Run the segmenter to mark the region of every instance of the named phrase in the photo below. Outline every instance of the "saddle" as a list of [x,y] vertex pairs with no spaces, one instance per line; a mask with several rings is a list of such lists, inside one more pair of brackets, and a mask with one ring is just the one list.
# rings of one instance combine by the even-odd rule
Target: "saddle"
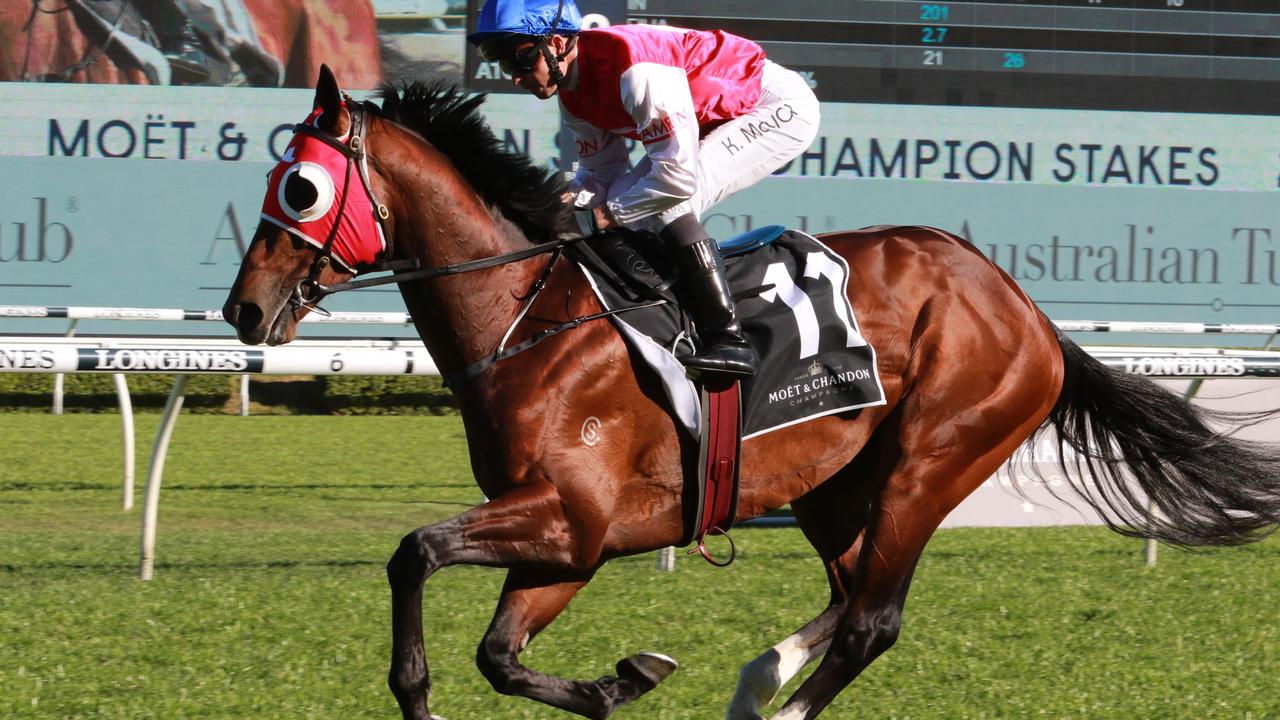
[[[662,248],[662,240],[653,232],[615,228],[598,233],[587,242],[573,247],[575,258],[628,292],[634,301],[661,300],[679,304],[671,289],[678,279],[675,268]],[[779,225],[767,225],[732,237],[718,244],[727,267],[737,257],[767,246],[782,236],[786,229]]]
[[[686,532],[679,545],[697,542],[695,550],[714,566],[726,566],[734,560],[736,550],[728,533],[736,512],[742,420],[740,384],[736,381],[713,381],[699,386],[700,424],[698,428],[698,458],[694,468],[686,468],[685,517]],[[616,229],[599,234],[589,242],[574,246],[575,258],[628,294],[633,301],[664,301],[673,307],[680,334],[687,338],[696,338],[696,328],[672,291],[678,278],[673,265],[661,249],[661,240],[653,233]],[[781,235],[784,230],[781,226],[768,226],[735,238],[720,247],[725,259],[766,245]],[[709,535],[723,535],[730,541],[730,554],[727,560],[718,560],[706,549],[705,538]],[[686,347],[692,351],[692,341]]]
[[729,385],[694,387],[678,360],[695,349],[696,329],[679,305],[677,276],[656,235],[613,229],[574,246],[572,256],[590,279],[593,290],[624,338],[662,382],[673,416],[700,448],[697,464],[686,469],[686,535],[681,544],[698,541],[696,550],[714,564],[723,565],[706,553],[704,537],[728,532],[737,506],[738,450],[743,440],[814,418],[885,403],[872,348],[861,338],[847,294],[847,268],[842,258],[812,236],[769,225],[719,243],[744,332],[760,359],[760,370],[753,378]]

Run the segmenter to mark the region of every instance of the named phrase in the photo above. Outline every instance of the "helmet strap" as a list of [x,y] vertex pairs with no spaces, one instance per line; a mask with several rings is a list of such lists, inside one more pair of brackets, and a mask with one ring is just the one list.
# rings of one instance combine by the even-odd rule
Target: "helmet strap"
[[552,85],[559,85],[564,79],[564,75],[560,70],[559,64],[569,55],[576,45],[577,36],[569,36],[563,52],[557,54],[553,54],[549,47],[550,43],[550,37],[544,38],[540,44],[540,48],[547,63]]
[[564,0],[559,0],[559,2],[556,15],[552,21],[548,35],[554,34],[557,27],[562,17],[564,4]]
[[570,41],[566,46],[564,52],[558,55],[553,55],[549,48],[550,39],[555,33],[563,14],[564,0],[559,0],[557,12],[551,23],[550,30],[541,42],[541,50],[548,65],[551,83],[558,86],[565,78],[558,65],[572,49],[576,40],[576,36],[570,36]]

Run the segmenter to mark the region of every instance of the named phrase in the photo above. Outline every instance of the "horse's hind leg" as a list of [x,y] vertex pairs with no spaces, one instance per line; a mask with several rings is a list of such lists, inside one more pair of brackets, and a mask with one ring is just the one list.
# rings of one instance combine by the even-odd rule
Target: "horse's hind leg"
[[[871,508],[870,519],[860,543],[846,558],[853,560],[842,579],[850,595],[828,651],[817,668],[779,711],[774,720],[812,720],[863,670],[896,642],[911,578],[925,545],[947,514],[1001,465],[1039,424],[1052,404],[1052,397],[1021,399],[1022,383],[1036,383],[1031,387],[1052,387],[1052,381],[1029,372],[1019,377],[1009,374],[1010,384],[979,399],[950,397],[953,406],[969,408],[924,428],[919,412],[904,413],[901,405],[877,432],[882,438],[894,438],[899,450]],[[927,393],[927,402],[938,402],[947,391],[918,388],[916,393]],[[957,383],[950,386],[964,394],[965,385]]]
[[520,664],[517,658],[519,652],[560,613],[580,588],[590,579],[590,572],[565,574],[561,578],[542,570],[513,569],[508,576],[496,614],[477,652],[477,663],[482,673],[499,693],[527,697],[590,718],[606,718],[617,708],[654,688],[676,668],[675,662],[661,655],[643,654],[624,659],[617,664],[617,676],[606,676],[594,681],[569,680],[534,671]]

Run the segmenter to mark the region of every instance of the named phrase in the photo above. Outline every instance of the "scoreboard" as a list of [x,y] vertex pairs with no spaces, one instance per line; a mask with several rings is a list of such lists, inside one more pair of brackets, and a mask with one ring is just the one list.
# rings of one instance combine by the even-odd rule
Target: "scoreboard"
[[998,107],[1089,109],[1267,115],[1280,115],[1280,0],[801,0],[629,0],[627,21],[729,31],[759,42],[772,60],[804,73],[823,101]]

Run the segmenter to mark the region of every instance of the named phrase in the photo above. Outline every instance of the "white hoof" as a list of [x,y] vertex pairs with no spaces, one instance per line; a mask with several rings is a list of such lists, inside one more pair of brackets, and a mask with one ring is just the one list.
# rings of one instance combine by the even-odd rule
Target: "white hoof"
[[779,656],[776,650],[770,650],[741,668],[737,688],[731,701],[727,716],[728,720],[764,720],[762,713],[774,700],[783,683],[779,668]]
[[664,654],[647,651],[638,652],[638,655],[653,657],[665,662],[670,663],[673,667],[678,668],[679,666],[678,662],[672,658]]

